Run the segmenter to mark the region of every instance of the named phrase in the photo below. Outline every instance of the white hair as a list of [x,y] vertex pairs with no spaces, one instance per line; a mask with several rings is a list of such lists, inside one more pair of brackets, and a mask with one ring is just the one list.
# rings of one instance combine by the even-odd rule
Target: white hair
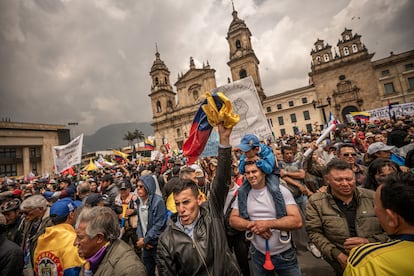
[[120,226],[117,217],[115,213],[110,207],[97,206],[92,208],[83,208],[77,220],[77,226],[81,223],[87,223],[85,231],[86,233],[91,239],[101,232],[104,236],[105,240],[115,240],[119,237],[120,233]]
[[44,209],[48,208],[47,207],[47,200],[41,195],[34,195],[24,200],[20,206],[20,209],[23,210],[27,208],[30,209],[42,207]]

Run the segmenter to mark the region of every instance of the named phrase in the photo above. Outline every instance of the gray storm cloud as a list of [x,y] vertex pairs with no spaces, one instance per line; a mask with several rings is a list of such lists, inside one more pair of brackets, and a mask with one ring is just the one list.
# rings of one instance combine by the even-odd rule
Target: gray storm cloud
[[[14,121],[60,124],[79,121],[79,129],[87,134],[95,132],[98,128],[112,123],[150,121],[152,117],[149,97],[151,81],[148,73],[154,59],[156,42],[163,59],[171,71],[171,81],[176,82],[178,73],[189,70],[189,57],[193,56],[198,67],[208,60],[211,67],[216,69],[217,85],[225,83],[230,75],[229,69],[226,64],[228,60],[227,30],[232,18],[231,1],[190,0],[172,1],[135,1],[95,0],[91,1],[75,0],[58,1],[52,0],[26,1],[0,0],[0,117],[9,117]],[[374,59],[385,57],[392,51],[396,53],[414,49],[414,39],[412,34],[414,2],[410,1],[377,0],[367,1],[263,1],[242,0],[234,2],[240,18],[244,19],[253,35],[252,40],[256,54],[260,60],[260,68],[265,94],[270,95],[307,85],[307,74],[310,68],[310,51],[317,38],[323,39],[334,46],[345,26],[362,35],[362,40],[369,50],[376,53]]]

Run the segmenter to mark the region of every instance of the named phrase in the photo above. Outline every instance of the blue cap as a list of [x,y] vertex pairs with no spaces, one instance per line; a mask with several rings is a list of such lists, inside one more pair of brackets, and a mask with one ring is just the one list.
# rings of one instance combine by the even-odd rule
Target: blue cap
[[66,197],[61,199],[57,201],[51,206],[50,211],[50,216],[54,216],[59,217],[61,218],[66,217],[78,207],[81,205],[81,201],[74,201],[70,198]]
[[246,152],[250,150],[254,147],[258,147],[260,146],[260,142],[256,135],[250,134],[246,134],[241,140],[240,145],[239,143],[238,147],[241,151]]

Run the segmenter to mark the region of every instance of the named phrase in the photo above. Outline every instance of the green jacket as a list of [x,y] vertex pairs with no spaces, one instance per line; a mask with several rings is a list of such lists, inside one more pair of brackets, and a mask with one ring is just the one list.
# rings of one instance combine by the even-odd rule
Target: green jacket
[[[318,248],[322,253],[324,257],[335,260],[340,253],[348,254],[345,250],[343,245],[346,239],[350,237],[348,226],[344,213],[340,210],[328,188],[328,192],[324,193],[316,193],[310,197],[307,204],[306,217],[306,228],[309,238]],[[357,202],[356,219],[355,225],[357,236],[366,238],[371,242],[378,241],[382,242],[388,240],[388,236],[384,233],[374,212],[374,192],[360,187],[356,187],[354,194]]]
[[[122,240],[115,240],[110,247],[107,253],[106,253],[97,270],[94,274],[94,276],[127,276],[131,275],[138,276],[145,276],[146,272],[145,267],[132,248]],[[80,275],[84,275],[84,265],[81,270]]]

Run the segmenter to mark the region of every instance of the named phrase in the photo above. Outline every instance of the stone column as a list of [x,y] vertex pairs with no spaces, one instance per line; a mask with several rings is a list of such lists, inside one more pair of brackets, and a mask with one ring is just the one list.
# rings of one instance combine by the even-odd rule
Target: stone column
[[23,175],[27,176],[30,172],[30,154],[29,147],[24,147],[22,148],[23,166]]

